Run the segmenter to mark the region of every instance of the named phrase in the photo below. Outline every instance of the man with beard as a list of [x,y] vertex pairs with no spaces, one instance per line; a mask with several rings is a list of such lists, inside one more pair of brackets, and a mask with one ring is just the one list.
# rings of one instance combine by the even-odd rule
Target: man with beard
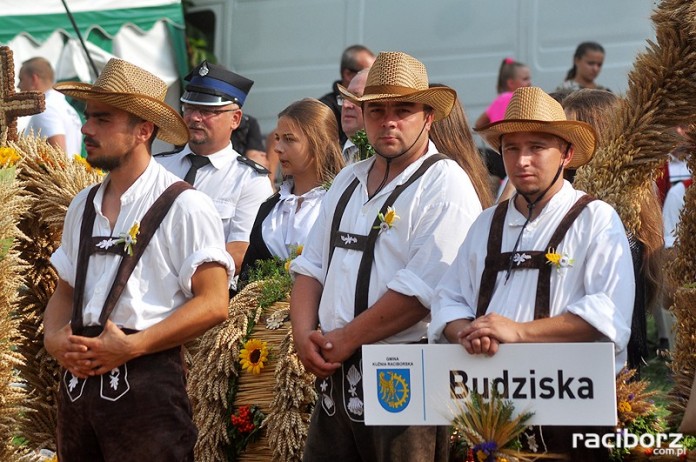
[[158,154],[154,157],[168,170],[211,197],[222,219],[227,249],[235,263],[235,272],[238,273],[248,246],[251,228],[261,203],[273,193],[268,171],[264,167],[241,155],[234,150],[230,141],[232,132],[239,126],[242,116],[242,107],[253,82],[221,66],[204,61],[185,78],[189,82],[181,99],[183,118],[190,132],[190,140],[184,148],[175,152]]
[[167,86],[161,79],[125,61],[112,58],[93,85],[71,81],[55,85],[57,91],[86,102],[84,133],[88,163],[109,173],[101,184],[82,190],[70,204],[65,220],[61,244],[50,259],[60,279],[44,313],[45,348],[62,366],[58,404],[57,444],[59,460],[88,460],[117,461],[162,460],[192,461],[197,432],[191,416],[180,347],[227,318],[227,291],[234,264],[225,249],[221,223],[210,199],[167,171],[151,158],[151,144],[155,137],[174,144],[184,144],[188,138],[187,127],[179,115],[164,102]]

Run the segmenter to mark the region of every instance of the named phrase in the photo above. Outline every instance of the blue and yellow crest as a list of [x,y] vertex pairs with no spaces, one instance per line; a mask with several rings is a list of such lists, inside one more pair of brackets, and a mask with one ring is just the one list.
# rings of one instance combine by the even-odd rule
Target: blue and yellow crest
[[381,406],[386,410],[390,412],[400,412],[407,407],[410,400],[410,369],[377,369],[378,387],[378,399]]

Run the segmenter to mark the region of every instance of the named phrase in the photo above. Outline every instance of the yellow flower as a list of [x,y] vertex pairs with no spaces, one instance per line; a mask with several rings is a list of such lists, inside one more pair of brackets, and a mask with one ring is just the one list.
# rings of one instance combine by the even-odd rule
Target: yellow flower
[[75,154],[73,157],[74,162],[82,166],[89,172],[95,172],[103,176],[104,172],[104,171],[100,169],[92,167],[85,158],[80,155]]
[[548,263],[554,266],[559,270],[562,268],[572,267],[574,263],[574,259],[570,258],[567,254],[563,254],[557,253],[555,249],[549,249],[545,255]]
[[632,411],[632,406],[626,401],[621,401],[618,405],[617,407],[619,412],[622,413],[628,413]]
[[267,342],[254,339],[250,339],[245,344],[240,353],[240,362],[242,369],[254,374],[260,374],[261,370],[264,366],[264,362],[268,360],[268,353]]
[[400,218],[396,213],[395,209],[391,207],[387,207],[387,212],[385,216],[383,221],[387,223],[390,227],[393,226],[395,220],[401,219]]
[[561,255],[555,252],[555,249],[549,249],[547,253],[545,254],[547,261],[555,266],[561,265],[560,264]]
[[373,229],[379,229],[381,233],[390,229],[394,226],[396,220],[399,220],[400,218],[396,213],[395,209],[388,206],[386,214],[379,213],[378,216],[380,223],[379,225],[373,226]]
[[0,167],[7,167],[12,166],[16,164],[16,162],[20,160],[20,156],[17,154],[16,150],[10,147],[0,147]]
[[133,256],[133,246],[137,244],[137,236],[139,233],[139,222],[136,221],[131,227],[128,232],[124,232],[120,233],[119,238],[113,243],[120,244],[124,244],[124,249],[128,255]]
[[301,255],[303,250],[303,244],[298,244],[296,245],[289,245],[289,256],[286,260],[284,266],[286,272],[290,272],[290,265],[292,261],[297,257]]
[[128,232],[129,237],[130,235],[131,240],[135,245],[136,241],[137,243],[136,238],[139,233],[139,222],[135,222]]

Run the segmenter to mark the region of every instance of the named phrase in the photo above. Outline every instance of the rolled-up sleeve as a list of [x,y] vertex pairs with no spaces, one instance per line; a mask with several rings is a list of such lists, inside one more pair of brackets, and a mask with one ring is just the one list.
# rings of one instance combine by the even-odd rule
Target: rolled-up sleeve
[[630,249],[623,226],[615,212],[610,210],[599,216],[607,217],[602,219],[600,232],[591,240],[586,259],[586,270],[583,282],[587,295],[566,307],[568,311],[581,317],[616,345],[617,352],[625,349],[630,337],[632,316],[635,297],[635,277]]
[[[203,194],[196,191],[185,191],[176,202],[176,209],[167,218],[176,223],[173,227],[172,242],[177,242],[177,246],[170,246],[169,255],[174,268],[178,268],[178,279],[182,291],[186,297],[192,297],[191,280],[192,276],[200,265],[210,262],[218,263],[226,269],[228,276],[228,284],[232,284],[234,277],[234,263],[225,246],[222,223],[210,199]],[[190,201],[196,201],[197,207],[190,206]]]
[[76,271],[76,265],[79,243],[79,232],[81,228],[82,219],[89,188],[79,192],[72,201],[66,213],[60,247],[54,251],[50,259],[52,265],[58,274],[59,278],[67,282],[71,287],[75,287]]

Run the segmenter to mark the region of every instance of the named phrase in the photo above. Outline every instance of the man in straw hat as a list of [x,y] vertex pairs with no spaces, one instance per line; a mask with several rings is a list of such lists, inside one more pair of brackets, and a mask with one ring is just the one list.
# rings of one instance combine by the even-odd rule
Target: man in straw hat
[[232,134],[239,126],[243,116],[242,107],[254,82],[222,66],[204,61],[186,76],[186,90],[180,99],[183,118],[190,131],[190,140],[182,149],[155,155],[156,160],[168,170],[211,197],[222,219],[228,251],[234,259],[236,274],[240,269],[248,246],[251,229],[261,203],[274,193],[268,176],[269,170],[235,151],[230,140]]
[[187,394],[180,345],[195,338],[227,317],[227,289],[233,264],[225,249],[221,223],[211,200],[174,176],[152,159],[150,151],[154,137],[175,144],[187,143],[189,131],[180,116],[164,102],[167,85],[157,77],[125,61],[112,58],[93,85],[69,81],[55,86],[57,91],[86,102],[83,130],[88,163],[109,172],[103,183],[79,192],[66,213],[61,245],[50,258],[60,278],[45,313],[45,348],[63,367],[58,404],[58,459],[69,461],[163,460],[192,461],[196,435]]
[[291,317],[296,349],[305,367],[321,379],[318,384],[319,401],[313,414],[304,455],[306,461],[398,460],[402,461],[447,460],[448,433],[443,427],[364,426],[360,346],[372,343],[411,343],[424,341],[433,290],[454,257],[469,226],[482,209],[468,175],[453,161],[439,153],[427,136],[433,121],[448,117],[457,93],[446,87],[429,88],[426,70],[422,63],[402,52],[379,53],[369,72],[363,95],[359,97],[339,86],[341,93],[362,108],[367,137],[377,153],[372,158],[350,165],[340,172],[324,199],[319,216],[307,240],[302,254],[290,266],[295,278],[291,301]]
[[[482,213],[472,226],[456,259],[438,286],[429,327],[429,340],[459,343],[471,354],[495,354],[500,343],[612,341],[615,345],[617,373],[625,365],[635,287],[631,255],[623,224],[611,206],[574,189],[562,176],[563,168],[576,168],[588,162],[595,150],[595,131],[585,122],[567,121],[562,106],[539,88],[529,87],[516,90],[506,111],[504,120],[480,128],[481,137],[502,155],[509,180],[517,191],[512,199]],[[570,448],[570,431],[566,440],[559,435],[545,435],[544,441],[552,452]],[[602,460],[594,456],[580,460]]]

